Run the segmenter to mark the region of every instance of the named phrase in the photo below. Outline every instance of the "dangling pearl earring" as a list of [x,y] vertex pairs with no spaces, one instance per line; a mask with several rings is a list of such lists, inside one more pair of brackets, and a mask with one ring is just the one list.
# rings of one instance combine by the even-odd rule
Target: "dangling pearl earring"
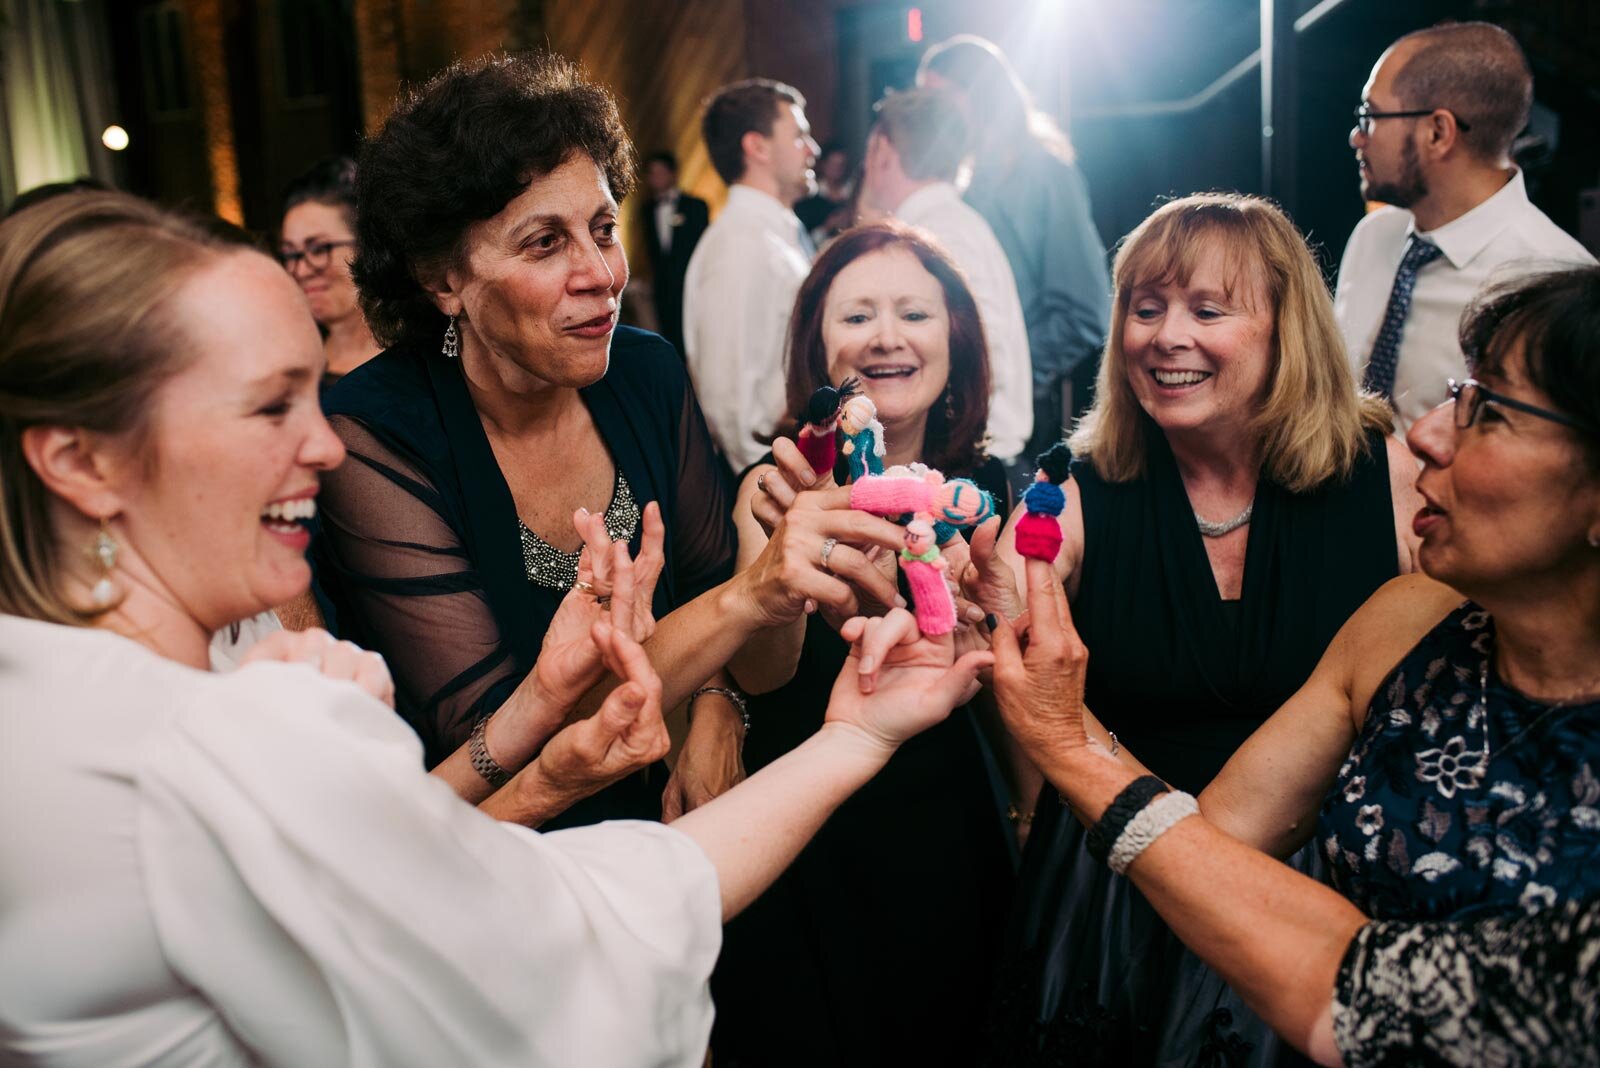
[[102,575],[91,590],[91,601],[97,610],[105,610],[111,606],[116,596],[116,587],[110,575],[116,563],[118,544],[109,531],[109,520],[103,516],[100,521],[100,528],[91,545],[90,554],[101,569]]
[[452,315],[443,339],[442,353],[446,358],[455,359],[459,354],[459,339],[456,327],[456,316]]
[[952,421],[956,418],[956,414],[953,403],[953,385],[947,382],[947,387],[945,399],[945,413],[947,420]]

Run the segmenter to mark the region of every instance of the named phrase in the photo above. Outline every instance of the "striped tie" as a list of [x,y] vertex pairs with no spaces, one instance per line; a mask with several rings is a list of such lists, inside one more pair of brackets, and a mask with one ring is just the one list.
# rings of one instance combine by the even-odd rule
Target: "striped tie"
[[1368,390],[1379,393],[1392,401],[1395,375],[1399,352],[1418,272],[1421,268],[1441,255],[1440,247],[1412,234],[1396,274],[1383,321],[1364,373],[1363,386]]

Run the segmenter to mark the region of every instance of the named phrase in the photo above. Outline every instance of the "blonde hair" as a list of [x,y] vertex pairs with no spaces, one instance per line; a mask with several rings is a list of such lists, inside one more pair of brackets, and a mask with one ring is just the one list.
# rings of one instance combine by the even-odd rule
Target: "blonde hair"
[[0,613],[66,624],[88,623],[95,616],[64,596],[62,552],[51,521],[51,494],[24,458],[22,433],[33,426],[71,426],[106,435],[140,435],[155,390],[190,361],[167,311],[171,298],[198,269],[236,246],[192,222],[135,197],[119,193],[85,192],[59,196],[25,209],[0,224]]
[[1201,258],[1213,249],[1222,252],[1229,294],[1253,276],[1261,278],[1274,316],[1273,355],[1263,398],[1249,426],[1253,441],[1240,444],[1259,451],[1266,476],[1292,492],[1306,492],[1333,479],[1347,477],[1368,447],[1367,432],[1393,430],[1391,411],[1381,398],[1357,389],[1335,321],[1330,295],[1303,237],[1279,208],[1263,198],[1227,193],[1194,194],[1162,205],[1123,240],[1113,267],[1115,290],[1109,337],[1098,374],[1095,403],[1079,422],[1068,441],[1076,455],[1090,458],[1098,474],[1109,482],[1126,482],[1143,476],[1146,460],[1141,408],[1128,382],[1122,330],[1134,288],[1171,281],[1186,286]]

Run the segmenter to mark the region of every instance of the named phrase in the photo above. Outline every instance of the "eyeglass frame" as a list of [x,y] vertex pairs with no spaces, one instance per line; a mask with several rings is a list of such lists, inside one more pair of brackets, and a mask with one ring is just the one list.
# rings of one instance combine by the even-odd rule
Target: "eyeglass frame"
[[[1459,381],[1453,378],[1447,378],[1448,394],[1453,404],[1452,424],[1459,430],[1468,429],[1478,422],[1479,415],[1485,403],[1492,403],[1541,418],[1586,433],[1596,433],[1600,431],[1581,420],[1509,397],[1489,389],[1472,377]],[[1478,400],[1469,403],[1466,421],[1462,421],[1462,398],[1470,388]]]
[[1469,132],[1472,126],[1447,108],[1410,109],[1395,111],[1373,111],[1369,103],[1364,103],[1355,108],[1356,126],[1363,136],[1372,136],[1372,123],[1380,119],[1401,118],[1412,118],[1429,116],[1438,111],[1445,111],[1451,115],[1458,129],[1463,132]]
[[[320,272],[327,269],[332,261],[332,254],[335,249],[345,247],[354,247],[358,242],[354,239],[344,239],[334,241],[312,242],[303,247],[287,252],[280,248],[277,258],[286,271],[293,272],[296,263],[303,261],[314,271]],[[319,263],[316,257],[322,258]]]

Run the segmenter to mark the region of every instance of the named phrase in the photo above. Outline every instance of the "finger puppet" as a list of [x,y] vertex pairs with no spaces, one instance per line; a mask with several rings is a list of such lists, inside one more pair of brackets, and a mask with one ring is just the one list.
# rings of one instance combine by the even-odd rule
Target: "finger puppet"
[[814,391],[800,420],[802,424],[796,439],[799,449],[810,465],[814,474],[820,476],[833,470],[837,449],[836,434],[843,405],[859,393],[860,379],[849,376],[838,388],[826,384]]
[[883,470],[883,458],[885,454],[884,429],[877,417],[876,405],[865,394],[857,394],[844,401],[840,409],[839,428],[846,438],[840,450],[846,455],[852,479],[858,479],[870,474],[881,474]]
[[1025,512],[1016,525],[1016,548],[1023,557],[1054,562],[1060,550],[1063,539],[1058,518],[1066,506],[1063,484],[1070,475],[1071,453],[1065,443],[1057,443],[1038,457],[1035,479],[1023,492],[1022,501]]
[[940,472],[917,464],[891,469],[892,473],[864,476],[851,483],[851,507],[901,521],[906,516],[906,546],[900,554],[919,626],[924,635],[948,634],[956,624],[955,606],[946,578],[949,567],[938,548],[956,537],[961,527],[974,526],[995,514],[993,498],[968,479],[945,479]]
[[893,473],[863,477],[852,484],[851,503],[853,508],[892,518],[909,515],[924,518],[932,524],[937,545],[946,545],[957,533],[959,528],[976,526],[995,514],[993,498],[970,480],[963,478],[945,480],[940,472],[918,465],[907,468],[895,468]]
[[900,554],[901,565],[911,589],[919,629],[926,635],[944,635],[954,630],[956,623],[955,607],[946,579],[948,566],[935,543],[933,525],[924,518],[916,518],[906,525],[906,543]]

